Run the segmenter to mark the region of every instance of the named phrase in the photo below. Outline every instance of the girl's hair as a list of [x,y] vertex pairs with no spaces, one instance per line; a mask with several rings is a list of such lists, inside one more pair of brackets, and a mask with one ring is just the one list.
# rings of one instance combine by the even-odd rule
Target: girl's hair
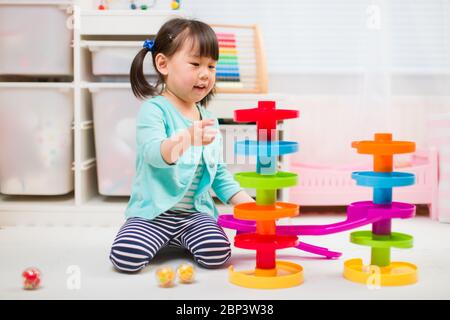
[[[197,48],[197,54],[202,57],[209,57],[216,61],[218,60],[219,52],[218,43],[216,35],[212,28],[208,25],[202,22],[194,20],[180,18],[176,18],[166,22],[160,29],[155,37],[152,49],[144,48],[139,51],[132,63],[130,73],[130,81],[133,92],[136,97],[142,99],[161,94],[165,83],[163,75],[156,68],[155,58],[160,52],[169,58],[182,48],[185,40],[191,39],[193,48]],[[143,68],[144,58],[149,51],[151,52],[153,65],[157,75],[157,81],[155,86],[149,84],[144,75]],[[205,107],[215,93],[215,86],[200,102]]]

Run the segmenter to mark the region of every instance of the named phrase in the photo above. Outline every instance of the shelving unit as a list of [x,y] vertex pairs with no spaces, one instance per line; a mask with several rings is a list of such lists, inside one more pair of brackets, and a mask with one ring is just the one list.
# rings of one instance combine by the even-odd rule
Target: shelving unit
[[[0,226],[29,224],[34,225],[102,225],[121,224],[128,197],[101,196],[98,191],[97,173],[91,91],[106,88],[126,89],[131,87],[127,79],[112,80],[105,83],[105,78],[94,77],[92,73],[90,45],[101,43],[111,45],[140,47],[143,40],[150,35],[154,35],[164,21],[176,15],[184,15],[184,11],[101,11],[93,10],[91,1],[82,0],[70,9],[73,15],[73,82],[0,82],[0,87],[51,87],[62,88],[73,91],[74,114],[73,119],[73,135],[74,157],[73,161],[74,189],[70,194],[61,196],[10,196],[0,194]],[[225,130],[237,125],[232,123],[234,109],[252,108],[256,106],[258,100],[276,100],[278,104],[283,105],[283,96],[272,94],[218,94],[208,108],[224,123],[220,129]],[[56,5],[67,5],[68,1],[48,1],[40,3]],[[231,208],[218,204],[219,211],[228,212]],[[250,129],[255,127],[250,124],[241,126]],[[234,173],[233,164],[228,164],[230,171]],[[280,193],[280,198],[285,199],[287,193]],[[281,166],[287,168],[287,164],[281,159]],[[278,127],[283,133],[283,123]],[[22,1],[21,4],[26,5],[26,1]]]

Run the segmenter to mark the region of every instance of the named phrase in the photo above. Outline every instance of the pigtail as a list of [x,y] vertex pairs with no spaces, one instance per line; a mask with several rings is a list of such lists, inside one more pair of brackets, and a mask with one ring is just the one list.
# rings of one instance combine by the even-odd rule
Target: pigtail
[[148,52],[151,52],[146,48],[142,48],[138,53],[134,59],[131,66],[130,71],[130,81],[132,90],[135,96],[139,99],[143,100],[149,97],[159,94],[157,87],[159,82],[154,86],[149,83],[144,76],[144,72],[143,68],[144,60]]

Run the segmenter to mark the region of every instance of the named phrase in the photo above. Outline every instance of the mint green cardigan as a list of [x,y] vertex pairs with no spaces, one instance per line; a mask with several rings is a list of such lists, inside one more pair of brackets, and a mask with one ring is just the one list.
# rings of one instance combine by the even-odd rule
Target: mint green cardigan
[[200,105],[197,106],[203,119],[215,118],[214,128],[218,130],[215,140],[210,144],[205,146],[192,146],[173,164],[167,164],[160,153],[160,145],[163,140],[184,129],[189,125],[187,120],[164,96],[157,96],[145,101],[141,106],[136,121],[137,128],[136,137],[137,146],[136,161],[136,171],[132,187],[131,195],[125,213],[125,217],[140,217],[148,219],[152,219],[169,209],[181,200],[188,189],[194,176],[197,165],[202,155],[206,168],[194,197],[196,210],[207,213],[217,218],[219,213],[209,192],[211,187],[223,203],[228,204],[231,197],[242,189],[227,169],[226,165],[223,161],[223,138],[220,133],[218,120],[210,112]]

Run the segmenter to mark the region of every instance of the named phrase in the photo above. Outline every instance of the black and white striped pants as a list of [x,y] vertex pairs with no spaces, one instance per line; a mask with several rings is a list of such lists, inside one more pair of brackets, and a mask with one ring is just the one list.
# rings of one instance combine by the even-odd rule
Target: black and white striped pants
[[119,231],[111,248],[110,259],[117,270],[128,272],[138,271],[146,266],[160,249],[166,246],[180,247],[189,250],[192,254],[196,263],[205,268],[216,268],[225,264],[231,255],[230,243],[226,235],[215,219],[206,213],[195,212],[189,213],[174,212],[169,210],[152,220],[135,217],[128,219]]

